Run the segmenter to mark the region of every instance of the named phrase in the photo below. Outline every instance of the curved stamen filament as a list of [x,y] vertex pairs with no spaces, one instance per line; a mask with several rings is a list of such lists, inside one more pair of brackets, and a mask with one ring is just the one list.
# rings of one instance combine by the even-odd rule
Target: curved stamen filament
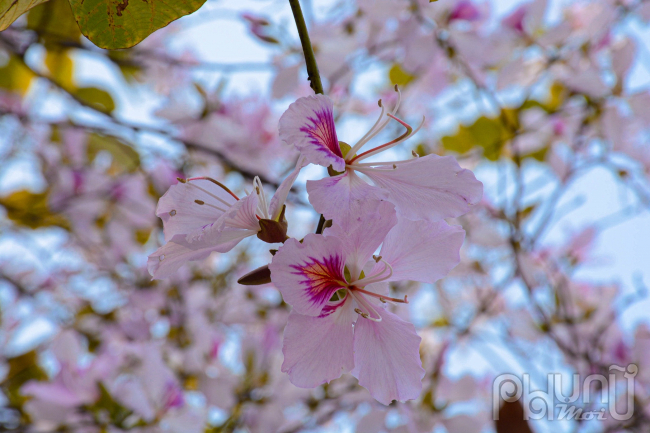
[[[380,99],[380,107],[383,108],[379,118],[375,124],[361,140],[358,141],[348,153],[349,157],[351,157],[366,143],[377,135],[389,122],[390,118],[384,120],[380,123],[383,117],[385,111]],[[387,115],[392,117],[396,114],[400,106],[401,102],[401,92],[396,84],[395,86],[395,90],[398,94],[398,99],[396,104],[392,111],[390,111]]]
[[204,176],[202,177],[198,177],[187,179],[187,181],[198,180],[207,180],[217,185],[222,188],[222,189],[228,193],[237,200],[239,200],[239,197],[233,193],[230,189],[220,182],[214,179],[209,177]]
[[347,166],[355,168],[355,169],[359,167],[373,167],[389,165],[395,165],[405,163],[411,161],[413,161],[413,159],[408,159],[404,160],[390,161],[383,162],[385,161],[375,162],[359,163],[355,163],[354,166],[348,165]]
[[358,160],[362,160],[374,155],[378,153],[389,149],[404,141],[412,135],[416,133],[420,130],[424,123],[425,118],[424,117],[420,125],[414,130],[410,125],[398,118],[390,114],[388,114],[389,117],[397,121],[407,129],[405,133],[393,140],[370,150],[360,154],[350,161],[350,165],[351,164]]
[[217,210],[222,212],[226,212],[226,210],[219,207],[211,204],[209,203],[205,203],[204,201],[200,200],[195,200],[196,205],[197,204],[206,206],[211,207]]
[[[364,278],[360,280],[355,281],[351,284],[357,285],[364,286],[378,282],[385,281],[393,275],[393,268],[389,263],[382,259],[379,260],[384,264],[384,268],[376,274]],[[388,275],[382,276],[387,270],[389,271]]]
[[383,172],[392,171],[396,169],[397,169],[397,165],[393,163],[392,167],[359,167],[355,164],[348,164],[345,168],[350,168],[354,170],[356,170],[363,173],[368,172]]
[[256,176],[253,183],[254,184],[254,188],[260,200],[258,204],[258,210],[264,219],[270,219],[268,212],[269,207],[267,201],[265,193],[260,179]]
[[401,303],[408,303],[408,299],[406,294],[403,299],[390,297],[381,295],[373,292],[368,291],[364,289],[361,289],[355,286],[353,290],[378,299],[384,303],[386,302]]
[[194,180],[192,179],[187,179],[187,184],[202,191],[203,192],[213,198],[229,207],[233,204],[227,202],[221,198],[211,193],[205,189],[197,185],[190,182],[190,180]]
[[[366,310],[364,313],[360,308],[355,309],[355,313],[356,312],[366,319],[371,320],[375,322],[381,322],[382,318],[380,315],[373,307],[364,297],[362,294],[355,294],[351,289],[349,292],[352,298],[356,300],[358,304]],[[376,318],[371,316],[373,313]]]
[[381,112],[378,119],[368,132],[354,145],[348,153],[346,160],[351,157],[371,138],[370,136],[383,118],[385,113],[385,108],[380,99],[378,103],[381,108]]

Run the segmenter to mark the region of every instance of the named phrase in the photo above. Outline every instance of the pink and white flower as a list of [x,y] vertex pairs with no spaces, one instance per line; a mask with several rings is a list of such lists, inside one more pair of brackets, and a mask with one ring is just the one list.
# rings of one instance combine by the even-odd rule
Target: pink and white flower
[[[409,125],[395,116],[399,106],[399,99],[393,110],[387,113],[380,100],[381,114],[373,127],[353,146],[346,153],[347,143],[342,147],[338,140],[334,124],[333,105],[328,96],[317,95],[301,98],[291,104],[279,122],[280,138],[286,142],[295,145],[308,162],[327,167],[343,174],[316,181],[307,181],[307,188],[310,203],[328,219],[344,218],[353,201],[360,199],[386,199],[395,204],[399,216],[412,220],[426,219],[436,221],[448,217],[457,217],[467,212],[471,205],[478,203],[482,196],[482,184],[476,179],[471,171],[461,168],[452,156],[441,157],[433,154],[409,160],[382,162],[361,162],[366,159],[398,145],[417,132],[422,125],[415,130]],[[361,148],[387,126],[392,118],[406,128],[406,132],[393,140],[357,155]],[[375,185],[369,184],[356,173],[366,175]]]
[[[293,308],[285,329],[283,351],[285,358],[281,371],[288,373],[292,384],[301,387],[313,387],[337,378],[345,371],[350,371],[375,399],[386,405],[393,400],[417,399],[421,390],[421,380],[424,375],[419,355],[420,338],[412,325],[382,307],[387,302],[404,303],[408,300],[387,297],[388,282],[408,279],[432,284],[459,263],[459,250],[464,238],[464,230],[443,222],[399,220],[393,205],[387,201],[353,201],[352,217],[327,229],[323,235],[308,234],[301,242],[290,238],[276,253],[270,266],[272,281]],[[382,245],[378,257],[372,254]]]
[[171,187],[160,199],[156,213],[163,221],[166,244],[149,256],[147,267],[154,279],[168,278],[186,262],[205,259],[213,252],[228,252],[244,239],[257,234],[261,229],[259,221],[263,219],[278,221],[288,194],[304,163],[302,157],[291,174],[281,183],[273,197],[268,201],[260,179],[255,177],[252,192],[242,199],[238,197],[224,185],[213,179],[206,177],[193,178],[185,180],[179,178],[179,183]]

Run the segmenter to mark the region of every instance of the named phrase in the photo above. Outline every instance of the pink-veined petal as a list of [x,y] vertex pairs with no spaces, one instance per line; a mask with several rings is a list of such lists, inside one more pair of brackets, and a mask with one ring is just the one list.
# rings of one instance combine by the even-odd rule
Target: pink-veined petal
[[333,110],[333,104],[327,96],[321,95],[312,95],[314,96],[303,97],[292,103],[279,120],[279,138],[289,144],[293,144],[309,162],[326,167],[331,166],[337,171],[343,171],[345,167],[345,162],[339,145],[334,123]]
[[355,367],[352,374],[359,379],[359,384],[367,389],[374,398],[381,403],[387,405],[393,400],[404,401],[418,398],[421,392],[422,382],[425,372],[421,364],[419,349],[421,339],[417,334],[413,325],[403,320],[388,311],[377,307],[382,319],[379,323],[361,317],[357,320],[354,331],[354,359]]
[[230,240],[216,241],[213,243],[207,243],[203,241],[192,243],[187,242],[186,236],[182,234],[174,236],[169,242],[161,247],[148,257],[147,268],[153,279],[161,279],[168,278],[174,274],[178,269],[189,261],[196,261],[205,259],[213,252],[228,252],[244,238],[252,234],[246,234],[242,231],[238,231],[234,240],[231,236]]
[[277,220],[286,201],[288,195],[293,185],[301,170],[307,163],[306,159],[301,156],[298,160],[295,169],[282,181],[272,198],[269,205],[269,214],[272,220]]
[[[165,240],[170,240],[175,234],[186,234],[208,224],[215,222],[236,200],[233,196],[211,181],[201,179],[192,181],[180,182],[171,186],[168,190],[159,200],[155,214],[163,221]],[[202,201],[208,205],[198,205],[195,200]]]
[[350,371],[354,366],[353,341],[353,329],[352,324],[357,316],[353,309],[353,303],[349,296],[343,302],[336,305],[326,305],[319,317],[301,315],[292,310],[284,331],[284,338],[283,347],[284,361],[282,365],[282,371],[288,373],[291,382],[296,386],[304,388],[312,388],[340,377],[343,372]]
[[254,212],[257,208],[258,198],[256,194],[251,194],[234,204],[214,222],[187,234],[177,234],[165,245],[149,256],[147,267],[150,274],[156,279],[167,278],[177,271],[180,267],[189,261],[195,261],[207,258],[211,252],[228,252],[242,240],[249,236],[255,235],[259,230],[259,223]]
[[[460,262],[459,252],[465,237],[465,231],[459,226],[450,226],[444,221],[432,222],[423,220],[415,221],[400,219],[398,223],[387,235],[380,251],[381,257],[393,267],[393,273],[389,281],[409,280],[432,283],[443,277]],[[382,267],[382,263],[378,263],[375,269]]]
[[348,218],[338,218],[334,225],[325,231],[325,236],[336,236],[342,241],[347,253],[347,259],[346,264],[353,279],[358,279],[361,271],[375,251],[379,248],[385,237],[397,222],[397,218],[394,205],[386,201],[370,200],[355,200],[351,202]]
[[396,205],[398,214],[411,220],[426,219],[434,221],[450,217],[457,217],[469,211],[470,206],[476,204],[481,200],[483,192],[483,184],[477,180],[471,171],[460,167],[454,158],[450,156],[442,157],[433,154],[396,164],[396,170],[392,165],[378,166],[371,170],[357,169],[367,175],[376,185],[388,192],[390,201]]
[[388,195],[379,188],[370,185],[363,180],[352,171],[347,170],[344,174],[332,177],[328,177],[317,181],[308,181],[306,186],[309,196],[309,201],[317,212],[323,214],[325,218],[334,220],[336,222],[341,219],[348,219],[353,202],[361,200],[381,200],[387,198]]
[[288,239],[274,256],[272,262],[269,266],[272,282],[280,291],[285,301],[292,306],[297,313],[312,316],[319,316],[323,308],[336,291],[343,287],[345,280],[344,274],[345,258],[342,244],[338,238],[312,234],[308,234],[301,243],[295,239]]

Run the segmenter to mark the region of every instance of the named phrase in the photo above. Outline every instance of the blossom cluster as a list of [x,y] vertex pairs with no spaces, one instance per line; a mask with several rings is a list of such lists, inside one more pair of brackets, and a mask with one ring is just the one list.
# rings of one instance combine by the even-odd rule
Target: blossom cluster
[[[444,218],[460,217],[481,200],[483,187],[469,170],[461,168],[453,157],[432,155],[399,161],[360,162],[402,143],[418,130],[396,117],[400,99],[390,112],[379,102],[381,113],[372,128],[353,146],[338,140],[331,101],[326,95],[302,97],[291,104],[279,120],[279,136],[284,142],[297,148],[301,154],[296,167],[283,181],[269,201],[260,180],[255,178],[251,193],[240,199],[222,183],[206,177],[181,179],[166,192],[159,202],[156,213],[163,221],[167,243],[149,256],[148,269],[154,278],[166,278],[188,261],[204,259],[212,252],[228,252],[244,238],[255,235],[269,243],[282,243],[269,266],[271,280],[292,308],[284,333],[282,370],[297,387],[314,387],[338,378],[345,372],[351,372],[372,395],[383,404],[417,398],[421,392],[424,373],[419,355],[420,339],[413,326],[385,308],[386,303],[406,303],[407,299],[390,298],[388,283],[409,280],[433,284],[460,262],[459,252],[464,238],[463,228],[446,224]],[[301,169],[309,163],[327,167],[334,176],[306,183],[310,204],[330,222],[323,233],[309,234],[300,240],[286,237],[287,224],[284,214],[285,200]],[[395,139],[360,153],[362,147],[380,133],[393,119],[407,130]]]

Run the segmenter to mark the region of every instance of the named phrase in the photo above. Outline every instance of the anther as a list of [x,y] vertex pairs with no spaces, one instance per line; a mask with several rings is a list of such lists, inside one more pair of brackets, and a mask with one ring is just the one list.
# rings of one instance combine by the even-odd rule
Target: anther
[[413,157],[418,158],[421,156],[414,150],[411,151]]
[[177,210],[171,210],[169,213],[169,215],[173,217],[174,216],[175,216],[177,212],[175,211]]
[[400,90],[398,90],[398,85],[396,84],[395,83],[394,89],[396,92]]
[[378,101],[378,106],[381,107],[382,107],[382,101],[380,98]]
[[200,205],[204,205],[205,203],[204,201],[200,200],[197,199],[196,201],[195,199],[195,203]]
[[355,312],[360,315],[364,318],[369,318],[369,315],[366,313],[365,313],[358,308],[355,308]]
[[260,190],[259,187],[256,186],[255,189],[256,189],[256,193],[259,195],[260,194]]
[[177,176],[177,180],[182,183],[186,183],[187,181],[185,179],[178,177]]
[[372,256],[376,263],[378,263],[380,260],[381,262],[382,256],[374,255]]
[[395,164],[392,165],[394,170],[395,169],[397,168],[397,165]]
[[383,303],[387,303],[387,302],[383,297],[379,297],[379,300]]

